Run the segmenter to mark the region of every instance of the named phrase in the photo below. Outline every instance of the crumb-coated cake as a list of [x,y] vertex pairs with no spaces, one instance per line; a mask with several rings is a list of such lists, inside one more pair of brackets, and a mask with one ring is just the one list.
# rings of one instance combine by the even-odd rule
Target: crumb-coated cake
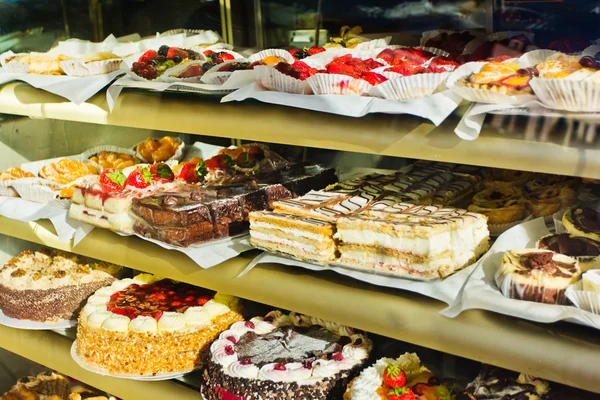
[[369,357],[372,343],[365,335],[345,326],[296,313],[284,314],[279,311],[272,311],[264,317],[256,317],[244,322],[236,322],[210,346],[203,375],[205,382],[201,389],[205,400],[259,400],[294,399],[313,400],[340,399],[347,384],[355,375]]
[[431,371],[421,364],[419,357],[414,353],[406,353],[397,358],[381,358],[373,365],[363,370],[358,377],[349,384],[342,400],[454,400],[454,397],[446,385],[440,383],[433,375]]
[[134,278],[116,281],[110,286],[99,290],[89,298],[79,317],[76,345],[76,354],[84,362],[113,374],[150,376],[160,374],[189,371],[199,366],[199,356],[216,337],[235,322],[243,320],[239,312],[240,305],[237,298],[187,284],[143,274]]
[[564,304],[566,300],[565,290],[579,278],[581,271],[577,261],[573,258],[547,250],[524,249],[507,251],[503,257],[501,265],[495,275],[495,280],[503,295],[509,298],[552,304]]
[[76,319],[78,313],[84,305],[87,298],[97,290],[112,283],[116,279],[96,264],[82,262],[77,255],[55,250],[41,250],[34,252],[26,250],[8,261],[0,271],[0,308],[5,315],[11,318],[44,322],[55,322],[61,320]]

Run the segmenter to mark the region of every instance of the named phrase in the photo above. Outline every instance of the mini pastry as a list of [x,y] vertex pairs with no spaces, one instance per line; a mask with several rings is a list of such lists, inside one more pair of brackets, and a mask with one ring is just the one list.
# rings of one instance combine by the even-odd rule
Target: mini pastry
[[137,145],[136,150],[139,155],[147,162],[156,162],[165,161],[174,156],[177,150],[182,144],[173,137],[169,136],[165,136],[157,140],[152,138],[145,139],[145,141]]
[[62,159],[58,161],[44,166],[40,169],[39,176],[45,179],[47,179],[60,184],[68,184],[79,178],[88,175],[94,175],[99,173],[93,165],[74,160],[66,159]]
[[19,179],[24,178],[33,178],[36,176],[30,172],[22,170],[23,169],[17,168],[11,168],[1,173],[0,174],[0,181],[11,180]]
[[562,221],[565,228],[568,232],[574,235],[587,237],[596,241],[600,241],[600,214],[598,211],[588,208],[581,209],[571,209],[566,211],[563,217]]
[[163,74],[167,70],[180,64],[195,60],[202,60],[203,56],[197,52],[189,49],[185,49],[163,45],[157,50],[147,50],[137,61],[132,64],[132,72],[141,77],[148,80],[152,80],[157,78]]
[[573,258],[547,250],[538,250],[526,249],[524,250],[513,250],[505,253],[502,262],[495,275],[496,282],[503,295],[509,298],[552,304],[564,304],[566,300],[565,293],[566,288],[577,280],[581,273],[578,262]]
[[70,60],[73,58],[60,54],[56,54],[38,53],[32,52],[30,55],[29,64],[29,68],[28,72],[33,74],[56,75],[64,75],[64,71],[60,65],[61,62]]
[[90,157],[90,160],[95,162],[99,164],[103,169],[112,168],[123,169],[140,163],[141,161],[136,157],[128,154],[111,152],[109,151],[102,151],[97,154]]
[[514,170],[500,169],[490,169],[485,171],[484,178],[484,184],[488,189],[503,188],[509,188],[520,187],[524,185],[535,178],[537,175],[531,172]]
[[557,186],[540,188],[527,194],[527,205],[534,217],[550,216],[562,209],[572,206],[577,201],[577,194],[571,187],[564,186],[555,185]]
[[487,216],[489,225],[505,224],[520,221],[524,218],[526,210],[526,206],[523,200],[523,194],[520,189],[512,188],[501,188],[499,189],[487,189],[475,195],[473,199],[473,204],[468,207],[469,211],[480,213]]
[[576,56],[572,56],[560,53],[558,53],[553,55],[541,63],[536,66],[540,78],[557,79],[563,79],[584,68],[580,63],[580,57]]
[[523,374],[517,375],[516,373],[487,365],[484,365],[481,371],[474,381],[468,384],[465,390],[465,394],[472,400],[507,400],[511,399],[536,400],[546,399],[550,389],[549,383],[541,379]]
[[36,376],[29,376],[21,378],[10,390],[0,397],[0,400],[69,400],[70,391],[70,384],[67,378],[51,371],[47,371],[41,373]]
[[479,72],[464,77],[457,82],[458,85],[470,88],[486,90],[500,93],[508,95],[519,95],[532,93],[529,83],[534,73],[527,69],[521,69],[517,64],[509,62],[491,62],[484,65]]
[[537,249],[549,250],[575,258],[579,263],[580,268],[582,272],[591,269],[600,268],[600,242],[581,236],[575,236],[568,233],[563,233],[559,234],[553,234],[542,237],[537,243]]

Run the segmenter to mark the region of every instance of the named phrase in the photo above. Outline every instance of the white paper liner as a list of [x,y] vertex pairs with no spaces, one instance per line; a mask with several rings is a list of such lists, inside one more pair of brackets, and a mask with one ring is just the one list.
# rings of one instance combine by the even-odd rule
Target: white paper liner
[[[202,53],[207,50],[211,50],[215,52],[215,53],[222,52],[228,53],[234,57],[234,60],[240,60],[244,59],[245,61],[245,57],[239,53],[232,50],[223,48],[215,49],[204,48],[204,49],[201,48],[197,50]],[[233,61],[231,60],[226,60],[229,61]]]
[[208,46],[204,47],[203,46],[197,47],[203,49],[203,51],[207,50],[211,50],[216,52],[228,50],[228,51],[232,51],[234,48],[234,46],[228,43],[219,42],[219,43],[212,44]]
[[225,147],[205,143],[201,142],[195,142],[188,147],[184,161],[188,161],[194,158],[200,158],[206,160],[211,158],[219,153]]
[[390,80],[372,87],[370,94],[374,96],[396,101],[403,101],[431,96],[438,88],[444,84],[450,73],[431,73],[417,74],[410,76],[402,76],[393,72],[384,72],[381,74]]
[[258,264],[267,264],[274,263],[303,268],[315,271],[333,271],[339,274],[347,276],[357,280],[379,286],[406,290],[424,295],[444,302],[448,304],[452,303],[462,287],[475,267],[475,264],[467,267],[443,279],[426,279],[422,280],[415,277],[407,277],[395,276],[388,274],[380,273],[367,269],[361,269],[351,266],[345,266],[335,263],[330,265],[299,260],[286,255],[275,253],[265,252],[254,259],[248,266],[239,276],[246,274]]
[[11,183],[15,181],[15,179],[10,179],[12,180],[4,180],[0,181],[0,197],[19,197],[18,193],[16,191],[13,187]]
[[538,50],[533,50],[526,53],[521,56],[518,63],[525,68],[532,67],[546,61],[546,59],[559,52],[553,50],[543,49],[536,49]]
[[266,49],[252,55],[248,57],[248,61],[253,62],[260,61],[269,56],[273,56],[282,58],[288,63],[292,65],[295,61],[294,57],[287,51],[282,49]]
[[451,73],[446,82],[446,86],[466,100],[474,102],[495,104],[518,105],[527,103],[536,99],[536,95],[525,94],[512,96],[483,89],[477,89],[461,86],[457,83],[460,79],[473,73],[478,73],[486,62],[471,62],[461,66]]
[[392,38],[391,36],[385,36],[387,37],[370,40],[360,43],[355,46],[354,49],[361,50],[381,49],[387,46],[390,42]]
[[28,53],[15,53],[10,50],[0,54],[0,64],[5,72],[12,73],[28,73],[29,65],[14,60],[7,62],[6,59],[15,56],[24,56]]
[[23,320],[7,317],[0,309],[0,324],[8,327],[27,330],[44,330],[65,329],[73,327],[77,325],[77,320],[62,320],[54,322],[42,322],[27,320]]
[[111,152],[119,154],[125,154],[139,158],[134,150],[116,146],[110,145],[98,145],[100,146],[95,146],[85,151],[81,154],[81,158],[89,161],[97,168],[100,173],[105,169],[98,163],[91,160],[91,157],[96,155],[103,151],[107,152]]
[[340,74],[324,74],[318,73],[305,80],[310,86],[315,95],[324,95],[329,94],[351,96],[362,96],[368,94],[372,87],[367,81]]
[[225,65],[228,65],[232,63],[247,61],[244,59],[239,59],[235,60],[226,61],[220,64],[215,65],[211,68],[202,76],[201,81],[207,84],[222,85],[232,76],[233,72],[237,72],[238,71],[228,72],[220,72],[219,69]]
[[70,60],[61,62],[60,65],[63,70],[67,75],[80,77],[107,74],[119,70],[123,59],[112,59],[110,60],[95,61],[87,62],[83,62],[79,60]]
[[550,108],[569,111],[580,112],[600,112],[600,82],[584,81],[578,81],[567,79],[556,79],[534,78],[530,83],[535,93],[543,104]]
[[257,82],[264,87],[270,90],[281,92],[296,94],[311,94],[312,90],[311,87],[307,81],[303,81],[284,74],[272,67],[264,66],[256,66],[254,69],[256,76]]
[[[183,159],[185,151],[185,143],[178,137],[174,137],[180,144],[173,156],[163,162],[175,161],[179,161]],[[133,146],[132,150],[134,151],[136,156],[141,160],[150,163],[154,161],[145,159],[137,150],[138,146],[146,140],[143,140]],[[161,138],[153,138],[157,140]]]
[[498,236],[515,226],[516,226],[532,219],[534,217],[530,214],[528,214],[524,219],[517,221],[504,224],[489,224],[488,222],[488,229],[490,233],[490,236]]
[[[12,186],[17,192],[22,199],[39,203],[48,203],[53,200],[58,198],[62,185],[56,183],[48,180],[37,178],[23,178],[12,181]],[[58,188],[58,190],[54,190],[53,188]]]
[[593,44],[584,49],[579,55],[583,57],[584,56],[591,56],[593,57],[596,53],[600,52],[600,45],[596,44]]
[[[183,44],[185,46],[191,46],[214,45],[227,45],[226,43],[222,43],[222,37],[217,33],[211,30],[200,30],[194,35],[188,36],[184,39]],[[186,32],[187,33],[193,32],[195,31],[191,30]]]
[[[343,56],[349,54],[354,58],[359,58],[363,60],[371,58],[375,59],[375,57],[384,49],[358,49],[336,48],[328,48],[326,51],[307,57],[301,61],[313,68],[320,70],[325,69],[327,64],[331,63],[335,59]],[[389,65],[387,63],[379,59],[377,61],[385,65]]]
[[157,49],[162,45],[166,45],[172,47],[183,47],[187,35],[183,34],[169,35],[162,36],[158,33],[156,37],[145,39],[135,42],[123,43],[113,48],[112,53],[120,57],[124,57],[143,52],[150,49]]
[[124,374],[114,374],[110,373],[103,367],[91,364],[85,360],[79,357],[76,350],[77,342],[75,339],[71,347],[70,353],[73,360],[82,368],[86,370],[100,375],[114,378],[135,380],[138,381],[158,381],[169,380],[180,377],[195,370],[191,370],[180,372],[150,375]]
[[63,54],[72,57],[80,57],[87,54],[102,52],[112,52],[115,47],[119,45],[119,42],[114,35],[110,34],[101,42],[92,42],[88,40],[83,40],[74,38],[63,41],[59,41],[57,46],[51,49],[48,53],[53,54]]
[[[580,281],[567,288],[566,293],[567,298],[578,308],[585,311],[598,315],[600,315],[600,293],[588,291],[583,290],[583,283],[584,282]],[[597,321],[597,328],[600,329],[600,316]]]

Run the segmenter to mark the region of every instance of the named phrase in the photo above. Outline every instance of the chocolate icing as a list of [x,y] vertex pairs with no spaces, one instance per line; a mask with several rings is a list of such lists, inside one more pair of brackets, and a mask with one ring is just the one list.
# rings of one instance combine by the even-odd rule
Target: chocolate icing
[[600,233],[600,214],[595,210],[588,208],[579,209],[574,212],[574,224],[580,229],[585,232],[589,232]]
[[515,373],[486,365],[484,365],[482,370],[474,381],[467,385],[465,392],[471,400],[528,400],[535,398],[546,399],[547,397],[543,394],[538,392],[535,385],[528,383],[519,383]]
[[596,256],[600,255],[600,242],[585,237],[573,236],[568,233],[564,233],[560,234],[557,234],[545,237],[540,240],[539,247],[541,249],[545,249],[549,250],[572,257],[589,256]]

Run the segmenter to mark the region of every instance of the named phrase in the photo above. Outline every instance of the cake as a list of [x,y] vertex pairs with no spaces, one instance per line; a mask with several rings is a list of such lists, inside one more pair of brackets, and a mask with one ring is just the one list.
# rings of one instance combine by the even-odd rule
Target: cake
[[230,296],[220,294],[201,288],[148,275],[139,275],[135,278],[116,281],[110,286],[99,290],[90,297],[79,316],[76,345],[76,354],[83,362],[112,374],[147,376],[159,374],[191,371],[199,366],[201,352],[224,330],[237,321],[241,321],[238,300]]
[[69,400],[70,392],[70,382],[63,376],[51,371],[47,371],[38,374],[37,376],[29,376],[21,378],[9,391],[0,396],[0,400]]
[[504,255],[501,264],[495,275],[495,280],[503,295],[509,298],[552,304],[562,304],[566,302],[565,292],[566,288],[577,280],[581,273],[578,262],[573,258],[547,250],[538,250],[527,249],[507,251]]
[[572,210],[567,210],[564,215],[562,221],[565,228],[568,232],[574,235],[586,237],[596,241],[600,241],[600,214],[598,211],[588,208],[579,208]]
[[335,226],[331,223],[317,219],[289,214],[266,211],[259,211],[250,213],[250,223],[252,227],[250,233],[252,245],[266,250],[288,254],[301,259],[322,262],[326,262],[336,259],[336,247],[333,237]]
[[581,236],[575,236],[568,233],[563,233],[559,234],[553,234],[542,237],[537,243],[537,249],[550,250],[576,259],[582,272],[592,269],[600,268],[600,242]]
[[550,386],[548,382],[538,378],[523,374],[519,374],[509,371],[487,365],[484,365],[481,371],[474,381],[468,384],[465,390],[465,394],[472,400],[495,400],[516,399],[539,400],[549,399]]
[[461,86],[474,89],[478,89],[505,94],[509,96],[527,94],[532,94],[532,90],[529,84],[534,74],[534,70],[522,69],[516,63],[510,62],[490,62],[483,65],[480,71],[466,76],[459,80],[457,84]]
[[201,390],[205,400],[246,399],[260,399],[264,400],[285,398],[314,400],[337,399],[341,397],[346,386],[369,357],[372,344],[366,336],[350,328],[316,318],[294,313],[287,315],[274,310],[264,318],[256,317],[248,321],[235,323],[212,344],[206,358],[206,366],[203,373],[204,381]]
[[440,385],[437,380],[429,370],[421,364],[419,357],[414,353],[406,353],[395,359],[391,358],[380,358],[375,364],[363,370],[358,377],[349,384],[342,400],[406,400],[410,399],[421,400],[454,400],[454,397],[446,385]]
[[486,217],[460,209],[431,206],[418,206],[406,203],[397,203],[374,214],[369,209],[359,214],[341,218],[336,221],[337,232],[333,237],[339,241],[340,262],[362,268],[389,271],[394,273],[411,275],[429,279],[447,276],[471,264],[488,249],[489,234]]
[[82,263],[77,255],[58,251],[50,251],[42,250],[34,252],[26,250],[10,260],[3,267],[0,271],[0,308],[7,317],[23,320],[29,320],[41,322],[54,322],[62,320],[74,320],[87,298],[97,290],[112,283],[116,279],[106,272],[95,268],[93,264]]

